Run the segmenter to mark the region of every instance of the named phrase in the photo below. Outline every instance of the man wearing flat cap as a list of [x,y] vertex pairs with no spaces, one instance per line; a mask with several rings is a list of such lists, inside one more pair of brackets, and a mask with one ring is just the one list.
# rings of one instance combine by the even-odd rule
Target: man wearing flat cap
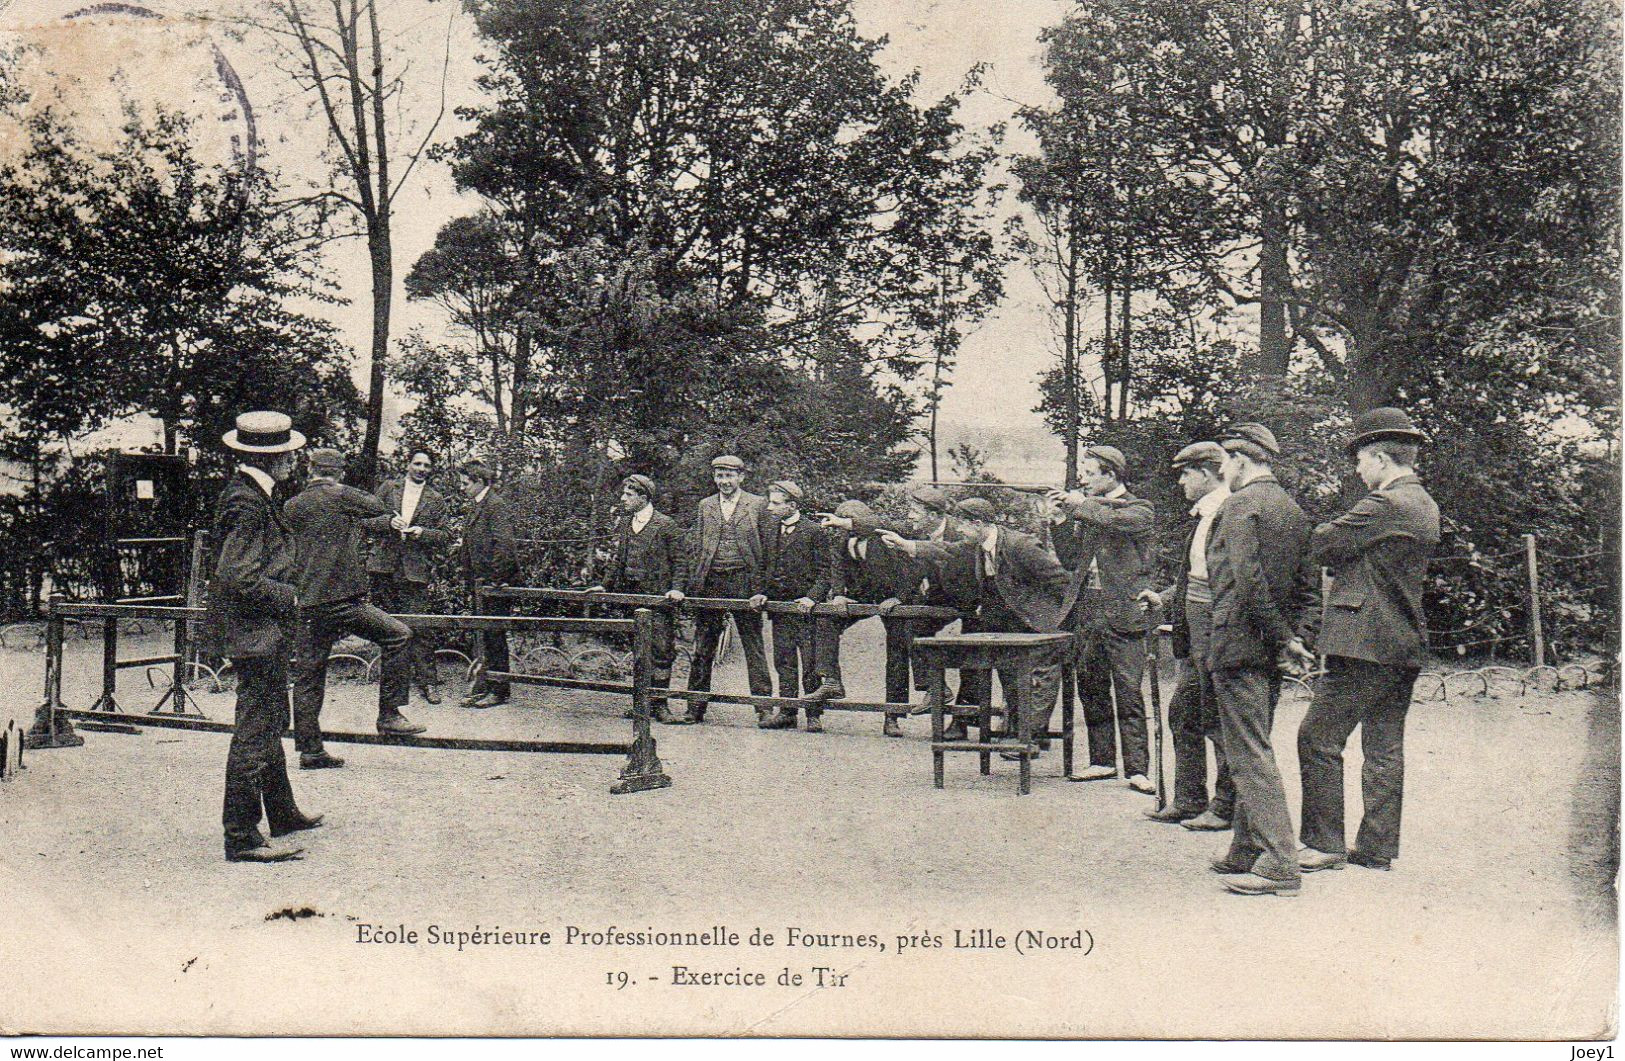
[[1074,623],[1082,637],[1082,653],[1077,670],[1077,690],[1088,733],[1089,765],[1073,775],[1071,781],[1115,779],[1120,744],[1123,776],[1136,792],[1155,793],[1147,776],[1150,758],[1141,687],[1144,675],[1144,634],[1146,619],[1137,598],[1149,587],[1156,524],[1152,502],[1135,496],[1125,486],[1126,460],[1121,451],[1107,444],[1085,448],[1080,465],[1083,490],[1050,493],[1048,501],[1056,557],[1084,582]]
[[1279,689],[1278,660],[1284,655],[1312,660],[1298,634],[1298,624],[1311,609],[1317,592],[1305,561],[1310,531],[1307,517],[1274,477],[1271,465],[1281,452],[1273,433],[1258,423],[1245,423],[1232,428],[1220,441],[1227,454],[1224,475],[1232,494],[1221,506],[1210,533],[1206,556],[1212,599],[1212,628],[1207,660],[1218,704],[1225,754],[1236,791],[1230,850],[1211,865],[1231,892],[1250,895],[1295,894],[1301,889],[1301,875],[1285,792],[1271,742],[1274,705]]
[[325,699],[327,668],[333,644],[349,634],[377,643],[381,652],[376,730],[381,734],[414,735],[426,728],[408,721],[401,712],[408,699],[410,627],[367,601],[368,578],[358,550],[364,522],[392,511],[377,497],[338,482],[346,461],[336,449],[316,449],[310,454],[310,474],[306,488],[284,506],[284,516],[293,533],[299,600],[299,635],[293,699],[296,740],[302,770],[343,767],[344,760],[325,752],[319,722]]
[[[770,613],[774,665],[778,681],[777,696],[796,700],[822,685],[815,648],[815,623],[810,610],[828,594],[830,551],[824,528],[801,512],[802,490],[793,480],[778,480],[768,487],[768,510],[778,521],[778,531],[771,537],[765,591],[751,598],[752,607],[761,608],[770,600],[796,603],[802,614]],[[797,707],[787,705],[761,726],[770,729],[794,729],[797,721]],[[809,729],[816,720],[809,715]]]
[[[1180,551],[1174,583],[1162,592],[1147,590],[1140,597],[1152,609],[1163,609],[1172,628],[1173,655],[1180,662],[1179,677],[1169,704],[1169,722],[1174,750],[1174,798],[1166,808],[1146,812],[1153,821],[1179,823],[1194,831],[1217,831],[1229,828],[1235,799],[1234,787],[1226,763],[1215,694],[1206,658],[1211,639],[1212,595],[1206,556],[1214,518],[1230,492],[1223,480],[1222,469],[1228,455],[1216,442],[1197,442],[1182,448],[1172,461],[1192,517]],[[1213,745],[1217,772],[1212,800],[1207,797],[1207,744]]]
[[[879,605],[886,643],[885,702],[904,705],[910,701],[909,620],[892,617],[889,613],[901,604],[918,604],[924,567],[882,543],[880,519],[869,505],[859,500],[845,500],[823,521],[830,531],[831,555],[829,580],[830,604],[866,603]],[[808,698],[809,728],[819,716],[813,705],[846,697],[840,659],[840,635],[864,617],[833,617],[823,622],[818,655],[823,682]],[[882,733],[889,737],[902,737],[898,715],[885,714]]]
[[[624,517],[604,584],[592,588],[596,591],[664,596],[675,604],[684,599],[688,578],[688,551],[680,529],[673,518],[655,509],[656,486],[651,478],[634,473],[623,481],[620,502]],[[653,687],[668,690],[675,653],[673,616],[669,608],[653,609]],[[652,702],[653,719],[664,724],[685,724],[688,718],[672,715],[665,695],[657,695]]]
[[275,487],[293,474],[294,454],[306,441],[284,413],[264,411],[240,414],[222,441],[239,463],[216,502],[211,541],[218,543],[200,639],[203,651],[231,658],[237,677],[235,725],[227,757],[223,816],[225,859],[235,862],[277,863],[302,857],[302,847],[271,844],[258,828],[263,817],[273,839],[321,826],[322,815],[306,816],[298,808],[287,773],[282,737],[289,713],[287,666],[297,615],[294,551],[289,531],[273,498]]
[[[712,460],[712,475],[718,491],[702,500],[694,530],[692,595],[704,598],[748,599],[764,591],[769,546],[779,522],[768,512],[766,498],[741,489],[746,464],[740,457],[724,454]],[[696,616],[696,640],[688,685],[689,690],[701,692],[710,690],[714,661],[724,624],[731,614],[745,658],[751,695],[772,696],[772,682],[765,651],[762,618],[756,611],[727,612],[703,610]],[[705,698],[689,699],[689,722],[702,723],[708,706]],[[767,708],[757,708],[758,722],[766,721],[770,713]]]
[[[1341,868],[1345,861],[1384,871],[1398,855],[1404,766],[1404,726],[1415,680],[1428,659],[1423,598],[1428,560],[1440,537],[1439,509],[1414,472],[1418,449],[1427,438],[1400,408],[1375,408],[1357,417],[1347,449],[1357,473],[1370,492],[1347,513],[1314,529],[1310,542],[1310,561],[1333,568],[1332,581],[1319,627],[1318,649],[1326,659],[1326,672],[1316,686],[1313,702],[1297,732],[1303,795],[1300,866],[1305,872]],[[1356,725],[1362,730],[1362,816],[1353,850],[1345,846],[1343,749]]]
[[[886,546],[925,563],[928,574],[946,587],[953,606],[974,615],[977,632],[1058,632],[1074,605],[1080,584],[1036,538],[1001,525],[991,502],[972,496],[955,505],[955,515],[967,535],[959,541],[946,543],[903,539],[890,531],[880,534]],[[1030,688],[1020,687],[1015,670],[999,670],[1006,706],[1006,731],[1016,733],[1021,711],[1032,719],[1031,731],[1043,742],[1059,686],[1059,668],[1045,667],[1033,669]]]
[[[511,614],[512,604],[507,597],[484,595],[487,589],[515,583],[520,577],[515,518],[509,503],[496,488],[497,473],[486,461],[477,458],[466,461],[460,469],[461,487],[470,504],[463,525],[459,554],[473,614],[505,616]],[[507,630],[488,629],[481,632],[481,658],[476,679],[462,702],[464,707],[486,709],[508,703],[512,688],[507,679],[488,679],[487,673],[508,673],[510,661]]]
[[[953,513],[954,501],[942,490],[927,483],[912,488],[908,495],[908,523],[915,537],[945,545],[965,538],[965,529]],[[931,607],[956,608],[955,601],[964,597],[963,593],[943,584],[941,578],[933,579],[928,572],[925,582],[922,603]],[[975,619],[971,618],[946,622],[932,619],[908,620],[908,637],[910,649],[914,638],[934,636],[955,622],[960,622],[962,632],[975,632]],[[961,674],[959,690],[952,699],[958,705],[977,705],[980,701],[980,691],[984,677],[981,672],[968,671]],[[964,724],[962,717],[953,716],[945,733],[945,740],[965,739]],[[914,689],[921,691],[927,690],[928,675],[922,672],[914,674]]]

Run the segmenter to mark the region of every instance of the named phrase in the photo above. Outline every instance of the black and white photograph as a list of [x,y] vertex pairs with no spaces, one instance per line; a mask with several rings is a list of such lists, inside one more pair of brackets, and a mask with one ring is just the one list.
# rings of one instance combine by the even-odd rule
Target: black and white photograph
[[1603,0],[0,0],[0,1007],[9,1056],[92,1057],[97,1044],[305,1039],[324,1057],[393,1039],[1093,1040],[1295,1041],[1540,1043],[1558,1061],[1611,1058],[1619,1007],[1622,9]]

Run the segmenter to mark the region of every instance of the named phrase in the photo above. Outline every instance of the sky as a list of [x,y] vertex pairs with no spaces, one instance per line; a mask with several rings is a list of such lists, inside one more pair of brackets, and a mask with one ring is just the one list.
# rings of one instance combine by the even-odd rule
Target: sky
[[[322,178],[327,168],[319,153],[325,137],[318,117],[290,87],[262,40],[233,31],[234,19],[251,10],[248,0],[199,0],[203,7],[170,0],[146,0],[140,5],[162,16],[164,21],[78,16],[92,0],[0,0],[0,25],[39,46],[52,80],[70,84],[76,99],[102,98],[101,110],[86,106],[87,124],[110,124],[119,99],[196,100],[201,109],[219,108],[224,97],[207,52],[210,42],[221,50],[243,83],[254,117],[261,160],[290,180]],[[922,103],[954,91],[977,62],[985,66],[983,88],[966,98],[960,115],[967,126],[982,129],[1011,120],[1020,105],[1045,103],[1051,98],[1042,76],[1040,30],[1059,20],[1067,5],[1058,0],[854,0],[855,17],[865,35],[889,38],[879,60],[896,77],[918,69]],[[1009,267],[1004,302],[964,340],[954,381],[941,413],[944,448],[968,440],[991,455],[991,467],[1011,479],[1059,478],[1061,448],[1032,410],[1038,399],[1036,378],[1055,359],[1041,290],[1022,264]],[[410,56],[409,93],[401,101],[402,146],[426,136],[446,141],[461,129],[452,109],[476,102],[479,42],[467,17],[450,0],[378,0],[386,31],[400,55]],[[398,283],[444,222],[477,206],[457,193],[443,164],[423,161],[396,200],[397,337],[416,327],[435,333],[445,325],[435,308],[406,302]],[[337,323],[358,353],[357,379],[365,383],[370,329],[370,274],[361,240],[331,245],[328,260],[349,306],[320,309]],[[223,153],[236,126],[227,105],[212,140]],[[1005,144],[1010,150],[1029,150],[1032,141],[1012,122]],[[430,120],[439,111],[443,66],[446,114],[430,133]],[[8,131],[0,127],[0,152],[7,150]],[[1018,209],[1007,195],[1006,213]]]

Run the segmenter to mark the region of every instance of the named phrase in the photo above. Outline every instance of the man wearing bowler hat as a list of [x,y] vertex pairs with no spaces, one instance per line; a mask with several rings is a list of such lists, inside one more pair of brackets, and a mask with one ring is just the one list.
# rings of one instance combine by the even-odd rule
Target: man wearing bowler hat
[[289,781],[281,739],[289,714],[287,662],[296,616],[294,553],[288,530],[272,497],[276,486],[292,474],[295,453],[306,441],[284,413],[264,411],[240,414],[222,441],[237,457],[236,470],[217,499],[211,539],[219,548],[208,587],[208,598],[201,639],[203,650],[230,658],[238,677],[235,726],[227,757],[223,817],[225,858],[234,862],[281,862],[301,857],[303,848],[271,844],[258,828],[263,815],[273,839],[321,826],[322,815],[306,816],[299,810]]
[[[511,614],[511,601],[504,597],[483,597],[483,590],[516,582],[520,573],[513,513],[506,499],[496,490],[496,471],[484,461],[476,458],[465,461],[460,470],[462,490],[470,502],[461,533],[460,559],[473,613],[504,616]],[[489,628],[481,632],[482,659],[477,680],[462,701],[464,707],[483,709],[507,704],[512,689],[507,679],[489,680],[487,672],[507,673],[510,668],[507,630]]]
[[[1228,829],[1236,796],[1225,758],[1215,695],[1206,657],[1211,639],[1212,597],[1206,554],[1214,519],[1230,492],[1223,480],[1222,469],[1228,455],[1216,442],[1197,442],[1182,448],[1172,461],[1193,519],[1185,536],[1173,585],[1162,591],[1144,590],[1140,599],[1154,609],[1164,609],[1172,629],[1173,656],[1181,662],[1178,680],[1169,704],[1169,721],[1174,749],[1174,800],[1165,808],[1146,812],[1153,821],[1179,823],[1194,831]],[[1209,801],[1207,785],[1207,744],[1212,743],[1217,769],[1213,798]]]
[[[740,457],[722,454],[712,461],[713,480],[718,491],[701,501],[694,531],[693,568],[690,583],[693,597],[747,599],[763,591],[771,536],[778,531],[778,521],[768,512],[766,498],[740,489],[746,466]],[[689,691],[709,692],[715,657],[724,624],[731,613],[745,657],[751,695],[772,696],[772,680],[765,652],[761,614],[753,611],[726,612],[703,610],[696,617],[696,640],[688,685]],[[705,698],[690,698],[688,720],[693,723],[703,722],[708,704]],[[758,708],[758,722],[767,720],[768,708]]]
[[284,506],[284,517],[294,536],[300,624],[294,688],[294,722],[301,769],[342,768],[344,760],[325,751],[318,722],[325,699],[327,668],[333,645],[348,634],[377,643],[381,652],[376,730],[381,734],[412,735],[424,732],[425,727],[410,722],[401,712],[409,697],[407,656],[413,634],[405,624],[367,601],[368,577],[358,551],[363,522],[392,512],[380,498],[338,482],[346,466],[342,453],[332,449],[314,449],[310,455],[310,476],[306,488]]
[[[1369,493],[1344,515],[1315,529],[1310,541],[1310,560],[1334,570],[1318,634],[1318,647],[1327,667],[1297,735],[1303,794],[1299,864],[1305,872],[1341,868],[1345,862],[1386,871],[1398,854],[1404,767],[1403,748],[1404,727],[1416,676],[1428,660],[1423,599],[1428,560],[1440,537],[1439,509],[1414,472],[1418,449],[1427,438],[1401,409],[1376,408],[1357,417],[1347,451]],[[1345,847],[1343,749],[1356,725],[1362,730],[1362,818],[1353,850]]]
[[1301,877],[1286,796],[1271,742],[1274,700],[1279,686],[1278,660],[1285,654],[1301,658],[1309,654],[1296,631],[1299,621],[1310,609],[1316,593],[1304,562],[1310,531],[1306,515],[1275,479],[1271,464],[1281,451],[1273,433],[1256,422],[1233,427],[1220,442],[1227,454],[1224,475],[1232,495],[1222,503],[1209,536],[1206,557],[1212,597],[1212,627],[1207,660],[1218,704],[1225,755],[1237,791],[1229,853],[1210,864],[1232,893],[1295,895],[1301,890]]
[[[625,516],[604,585],[591,587],[600,593],[606,588],[612,592],[664,596],[675,605],[684,599],[688,576],[688,552],[678,525],[670,516],[655,510],[656,486],[646,475],[632,474],[623,481],[620,502]],[[673,616],[670,608],[653,609],[653,665],[652,684],[659,689],[669,689],[675,653]],[[664,694],[657,694],[652,703],[652,717],[663,724],[685,724],[688,717],[672,715]]]

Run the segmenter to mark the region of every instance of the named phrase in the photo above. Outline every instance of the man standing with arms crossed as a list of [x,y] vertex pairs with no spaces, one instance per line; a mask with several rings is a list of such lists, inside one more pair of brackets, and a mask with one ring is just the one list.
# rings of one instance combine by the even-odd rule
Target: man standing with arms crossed
[[[624,479],[620,501],[626,520],[621,529],[605,582],[610,592],[664,596],[674,604],[682,602],[688,575],[687,549],[675,520],[653,507],[657,489],[652,479],[638,473]],[[671,608],[653,609],[653,665],[652,684],[659,689],[668,689],[675,655],[673,616]],[[672,715],[664,694],[657,694],[652,703],[652,718],[664,724],[686,724],[689,719]],[[590,591],[603,592],[606,587],[598,584]]]
[[1229,853],[1210,864],[1233,893],[1295,895],[1301,890],[1301,876],[1285,792],[1271,743],[1274,697],[1279,686],[1278,661],[1283,654],[1312,659],[1296,633],[1296,623],[1314,592],[1305,576],[1304,560],[1310,529],[1306,515],[1278,484],[1270,464],[1281,453],[1274,435],[1261,424],[1245,423],[1233,428],[1221,442],[1227,454],[1224,477],[1232,493],[1220,508],[1209,538],[1206,557],[1212,594],[1212,631],[1207,660],[1217,698],[1226,757],[1237,793]]
[[[1304,872],[1341,869],[1345,862],[1384,871],[1398,855],[1404,767],[1403,750],[1404,725],[1416,677],[1428,659],[1422,596],[1429,557],[1440,537],[1439,509],[1414,472],[1418,446],[1427,440],[1401,409],[1379,407],[1356,418],[1348,451],[1369,493],[1347,513],[1316,528],[1310,542],[1310,560],[1333,568],[1334,573],[1318,636],[1318,650],[1326,657],[1326,669],[1297,735],[1303,791],[1300,866]],[[1354,849],[1345,847],[1343,749],[1356,725],[1361,728],[1364,759],[1361,777],[1363,813]]]
[[339,450],[316,448],[310,455],[310,479],[305,489],[284,506],[284,515],[294,537],[299,598],[299,635],[293,700],[296,741],[302,769],[339,768],[345,761],[324,751],[319,720],[324,703],[328,662],[333,644],[349,633],[377,643],[381,651],[377,727],[379,734],[415,735],[426,728],[412,723],[400,713],[409,697],[407,659],[413,632],[402,622],[367,602],[367,577],[358,552],[362,521],[388,515],[390,511],[378,497],[340,483],[345,461]]
[[[1212,680],[1206,661],[1212,630],[1212,593],[1206,557],[1213,521],[1230,492],[1221,475],[1227,453],[1215,442],[1199,442],[1182,448],[1172,462],[1186,500],[1194,503],[1189,513],[1196,518],[1186,535],[1174,585],[1160,593],[1146,589],[1140,596],[1153,610],[1165,608],[1172,628],[1173,654],[1183,665],[1168,709],[1174,749],[1174,798],[1166,808],[1145,812],[1154,821],[1183,824],[1187,829],[1219,831],[1229,827],[1236,795],[1226,762]],[[1207,742],[1214,746],[1217,774],[1211,803],[1207,791]]]
[[[430,608],[429,589],[433,553],[449,543],[451,536],[445,525],[447,511],[444,497],[427,483],[435,462],[428,450],[412,450],[405,479],[384,484],[377,495],[389,511],[364,525],[376,537],[367,567],[371,579],[373,601],[380,607],[395,614],[426,614]],[[439,704],[433,642],[430,637],[415,638],[409,656],[412,674],[426,703]]]

